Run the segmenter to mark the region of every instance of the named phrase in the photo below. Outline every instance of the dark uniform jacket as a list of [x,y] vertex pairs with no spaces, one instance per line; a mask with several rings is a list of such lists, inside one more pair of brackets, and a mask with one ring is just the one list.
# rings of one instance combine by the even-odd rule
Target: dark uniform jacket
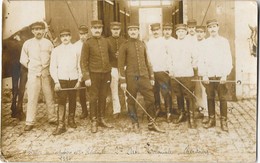
[[115,68],[119,67],[118,66],[118,57],[117,59],[118,55],[117,57],[116,54],[119,50],[120,46],[126,41],[126,39],[122,37],[115,38],[111,36],[107,38],[108,41],[111,47],[111,50],[112,54],[110,60],[111,66]]
[[[143,42],[138,39],[133,39],[131,38],[123,44],[120,48],[119,50],[118,65],[119,73],[121,78],[120,79],[120,83],[125,82],[125,77],[128,76],[145,76],[149,77],[152,81],[154,79],[152,67],[150,63],[149,59],[147,55],[145,43]],[[126,65],[126,70],[124,69],[125,67]]]
[[90,79],[89,73],[91,72],[104,73],[111,71],[110,58],[112,54],[110,45],[106,39],[102,37],[99,38],[93,37],[89,39],[83,44],[80,62],[83,79],[84,81]]

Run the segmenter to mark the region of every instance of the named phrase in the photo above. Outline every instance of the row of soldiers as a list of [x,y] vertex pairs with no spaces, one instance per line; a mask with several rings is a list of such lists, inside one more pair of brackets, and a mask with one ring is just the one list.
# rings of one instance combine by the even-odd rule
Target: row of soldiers
[[[138,91],[144,96],[145,107],[141,107],[148,117],[148,129],[158,132],[166,132],[158,127],[155,122],[156,117],[160,112],[160,93],[162,94],[167,114],[167,121],[170,122],[172,104],[171,93],[176,95],[179,115],[175,123],[180,123],[188,116],[188,123],[191,128],[196,128],[195,116],[200,117],[204,115],[195,107],[196,97],[194,94],[195,84],[194,80],[198,80],[200,75],[203,80],[203,84],[206,88],[209,115],[209,119],[203,127],[207,128],[216,126],[215,111],[215,90],[217,90],[220,100],[221,120],[221,126],[224,131],[228,131],[227,122],[227,104],[225,96],[227,89],[225,81],[232,68],[232,63],[230,49],[228,40],[218,35],[219,25],[216,19],[207,21],[207,27],[196,27],[196,21],[192,20],[188,22],[188,26],[184,24],[179,24],[175,26],[175,31],[178,39],[172,38],[173,25],[170,23],[163,24],[163,37],[161,37],[161,30],[160,23],[155,23],[151,25],[151,29],[153,36],[146,44],[139,39],[139,24],[131,24],[127,27],[128,31],[129,39],[126,40],[120,36],[121,26],[120,22],[111,22],[111,30],[112,36],[106,38],[102,37],[103,23],[99,20],[92,20],[90,29],[92,37],[88,39],[88,29],[85,25],[80,26],[79,31],[80,40],[72,45],[71,40],[71,33],[69,29],[62,29],[59,34],[62,44],[54,48],[51,42],[43,37],[45,27],[43,23],[37,22],[32,25],[32,31],[35,37],[25,42],[23,46],[20,61],[22,65],[28,68],[28,81],[27,85],[28,99],[25,131],[29,131],[34,127],[37,108],[37,101],[41,88],[46,100],[49,123],[58,125],[52,135],[58,135],[66,132],[65,121],[67,97],[69,101],[68,127],[76,128],[75,118],[76,100],[76,90],[82,88],[80,98],[82,108],[82,112],[81,119],[88,116],[84,86],[89,87],[89,93],[91,128],[91,133],[96,133],[99,126],[108,128],[112,128],[111,124],[106,123],[104,118],[105,114],[106,103],[109,87],[111,88],[114,116],[118,116],[121,111],[118,93],[120,86],[127,96],[127,102],[128,114],[132,122],[133,130],[135,131],[139,130],[139,123],[135,105]],[[51,86],[51,79],[55,84],[54,90],[57,92],[58,102],[58,108],[57,112],[55,111],[53,94]],[[210,36],[204,40],[206,29],[208,29]],[[184,107],[184,100],[186,100],[187,108]]]

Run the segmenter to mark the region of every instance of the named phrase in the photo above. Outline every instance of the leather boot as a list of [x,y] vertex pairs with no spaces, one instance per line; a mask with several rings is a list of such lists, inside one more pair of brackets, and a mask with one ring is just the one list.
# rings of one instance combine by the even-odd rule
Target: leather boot
[[97,121],[96,117],[93,117],[91,123],[91,131],[92,133],[96,133],[98,129],[97,126]]
[[77,125],[76,125],[74,117],[75,117],[75,114],[69,114],[68,121],[68,126],[72,128],[77,128]]
[[204,116],[203,112],[202,114],[197,108],[194,113],[194,118],[197,119],[202,119]]
[[105,122],[104,118],[102,117],[100,117],[98,121],[99,122],[99,126],[107,128],[113,128],[113,126]]
[[161,133],[165,133],[165,131],[160,129],[152,119],[149,119],[148,126],[148,130],[157,132]]
[[159,117],[160,113],[161,113],[161,109],[160,106],[156,106],[155,109],[156,109],[155,116],[156,118]]
[[203,125],[204,124],[208,123],[209,119],[209,117],[204,117],[202,121]]
[[57,116],[58,121],[58,125],[55,130],[52,134],[55,135],[59,135],[65,132],[66,132],[65,121],[65,115],[66,107],[61,105],[59,105],[58,108],[58,118]]
[[196,128],[196,124],[194,116],[194,112],[190,111],[189,114],[188,125],[189,123],[189,128],[195,129]]
[[80,116],[80,119],[84,119],[88,117],[88,112],[87,107],[82,107],[82,112]]
[[227,118],[223,116],[221,118],[221,129],[224,131],[228,132]]
[[208,123],[204,124],[203,127],[207,129],[213,127],[217,126],[216,125],[216,121],[215,116],[210,116],[209,119]]

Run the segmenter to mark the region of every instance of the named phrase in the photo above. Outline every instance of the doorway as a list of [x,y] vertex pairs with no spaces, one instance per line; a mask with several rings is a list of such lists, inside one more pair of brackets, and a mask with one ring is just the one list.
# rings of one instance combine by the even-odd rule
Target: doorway
[[139,11],[139,15],[140,33],[140,39],[144,41],[148,41],[152,34],[150,29],[150,25],[153,23],[158,23],[162,24],[162,8],[140,8]]

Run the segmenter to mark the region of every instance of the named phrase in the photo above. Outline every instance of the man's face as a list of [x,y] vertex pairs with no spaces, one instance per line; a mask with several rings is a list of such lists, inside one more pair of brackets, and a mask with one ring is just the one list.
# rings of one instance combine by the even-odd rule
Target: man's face
[[188,29],[188,33],[192,36],[194,36],[196,33],[195,29],[196,31],[196,27],[191,26],[189,27],[188,25],[187,31]]
[[139,29],[137,28],[129,28],[128,30],[128,34],[130,38],[132,38],[137,39],[139,35]]
[[45,32],[44,28],[34,28],[33,27],[32,32],[34,35],[36,39],[40,39],[44,36],[44,32]]
[[111,29],[112,37],[119,37],[120,35],[121,29],[118,27],[112,27]]
[[176,34],[179,40],[180,40],[184,39],[187,34],[187,31],[184,29],[178,29],[176,32]]
[[206,34],[205,31],[201,30],[197,30],[196,32],[197,40],[200,41],[204,39]]
[[207,28],[210,35],[210,36],[214,36],[213,37],[217,35],[219,30],[219,26],[216,24],[212,24],[214,25],[209,25]]
[[170,28],[167,28],[163,29],[163,34],[165,38],[170,38],[172,34],[172,29]]
[[102,33],[103,30],[101,26],[94,26],[90,28],[92,29],[91,30],[92,36],[96,37],[100,37]]
[[70,43],[71,39],[71,35],[69,34],[63,34],[61,35],[60,36],[60,37],[62,44],[66,45]]
[[156,28],[158,29],[153,29],[152,32],[154,38],[158,38],[159,37],[161,32],[160,28]]
[[83,41],[83,42],[87,40],[88,36],[88,34],[85,30],[85,32],[81,31],[79,31],[79,36],[81,41]]

